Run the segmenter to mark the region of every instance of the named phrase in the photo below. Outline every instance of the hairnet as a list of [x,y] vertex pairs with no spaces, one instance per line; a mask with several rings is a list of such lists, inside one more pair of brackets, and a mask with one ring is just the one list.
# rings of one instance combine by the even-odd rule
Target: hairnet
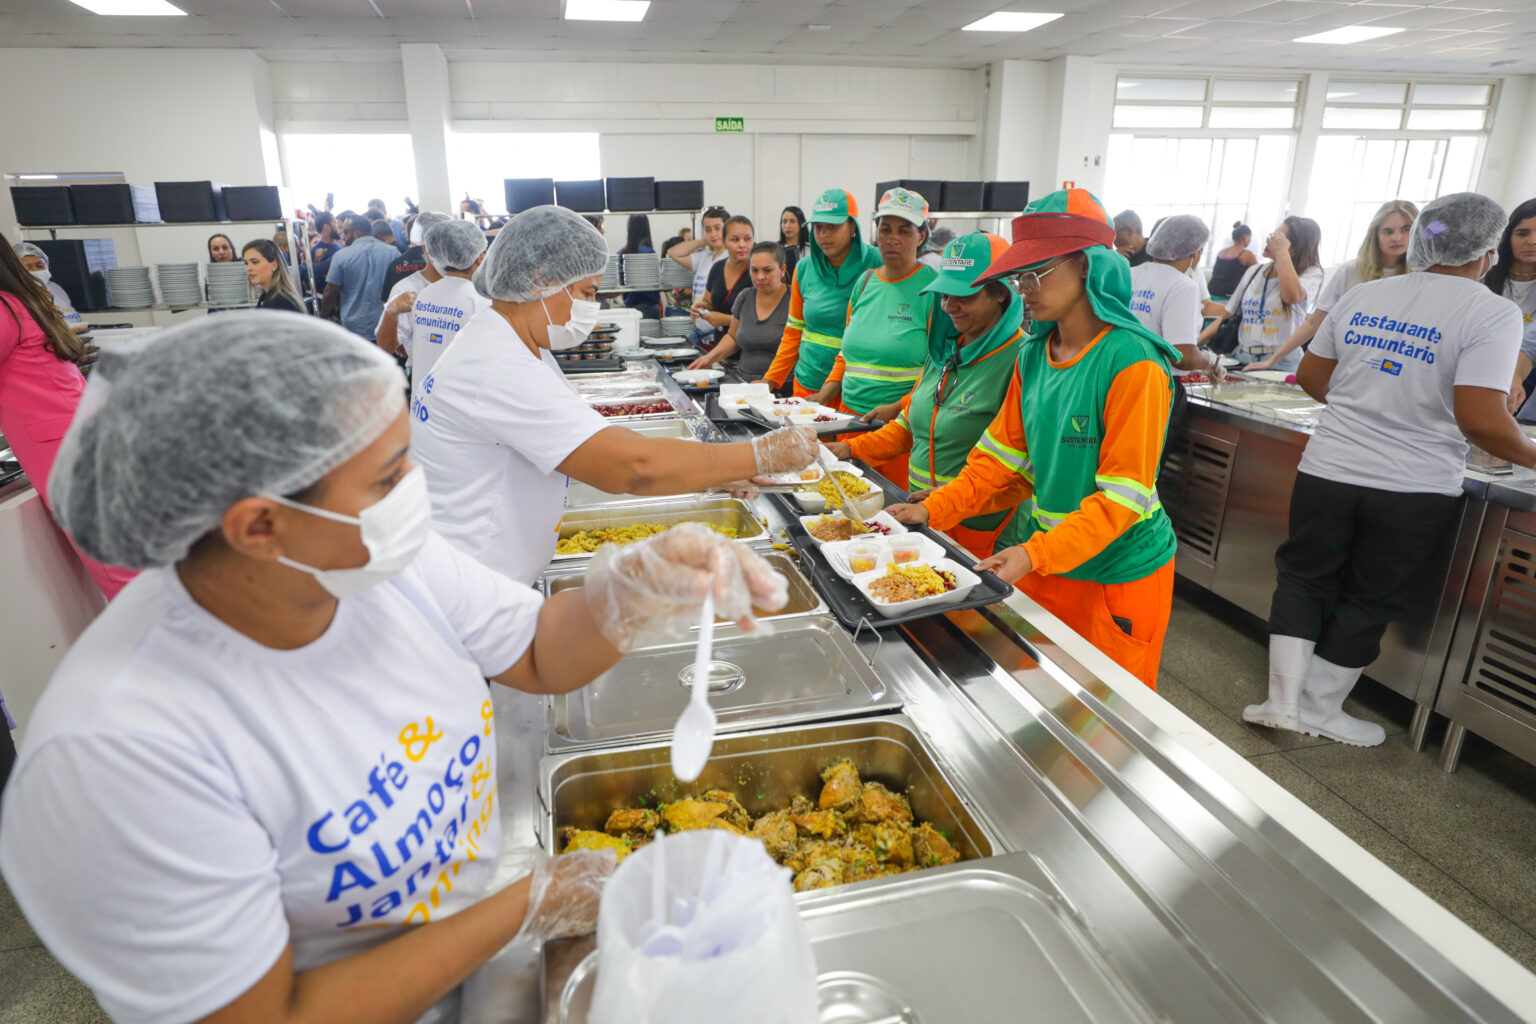
[[43,260],[45,267],[50,267],[51,263],[46,253],[38,246],[30,242],[23,241],[16,243],[13,247],[15,253],[18,257],[37,256]]
[[1113,224],[1117,231],[1131,231],[1137,234],[1142,234],[1143,226],[1140,216],[1134,211],[1128,209],[1116,215],[1113,219]]
[[476,289],[490,298],[514,302],[531,302],[555,293],[577,281],[602,274],[608,263],[608,248],[603,236],[578,213],[562,207],[545,205],[531,208],[516,215],[498,232],[474,278]]
[[413,245],[422,244],[426,230],[433,225],[455,219],[448,214],[438,211],[427,211],[418,215],[413,221],[409,233],[409,242]]
[[439,273],[468,270],[487,247],[486,237],[478,225],[471,221],[451,219],[431,226],[424,235],[423,243],[428,260]]
[[1178,260],[1192,255],[1204,247],[1209,238],[1209,228],[1200,217],[1184,214],[1167,217],[1154,232],[1147,244],[1147,252],[1153,259],[1168,260]]
[[203,536],[215,528],[231,503],[261,492],[289,495],[310,486],[373,442],[404,408],[402,375],[393,359],[340,327],[315,318],[253,311],[225,314],[169,329],[138,345],[103,353],[57,456],[49,483],[54,515],[86,553],[102,562],[140,569],[175,563]]
[[1506,221],[1506,214],[1500,205],[1492,199],[1477,193],[1465,192],[1443,196],[1426,204],[1413,224],[1406,259],[1410,270],[1422,271],[1436,265],[1461,266],[1498,247]]

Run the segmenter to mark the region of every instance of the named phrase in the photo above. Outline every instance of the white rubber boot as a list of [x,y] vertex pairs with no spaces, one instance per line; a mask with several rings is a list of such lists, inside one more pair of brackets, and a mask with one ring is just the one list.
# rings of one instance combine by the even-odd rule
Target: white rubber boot
[[1268,698],[1263,704],[1245,706],[1242,717],[1245,721],[1284,730],[1299,731],[1299,703],[1312,661],[1315,642],[1295,637],[1271,634],[1269,638],[1269,683]]
[[1300,726],[1302,732],[1357,746],[1374,746],[1382,743],[1386,735],[1384,727],[1346,714],[1342,709],[1343,702],[1362,674],[1363,668],[1345,668],[1315,656],[1300,699]]

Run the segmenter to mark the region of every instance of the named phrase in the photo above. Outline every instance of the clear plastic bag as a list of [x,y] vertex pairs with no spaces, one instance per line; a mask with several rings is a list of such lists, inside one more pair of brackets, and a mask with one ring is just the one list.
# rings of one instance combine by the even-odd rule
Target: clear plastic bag
[[700,830],[664,837],[628,857],[610,879],[602,901],[598,930],[599,969],[590,1018],[591,1024],[674,1024],[681,1021],[709,1021],[713,1024],[812,1024],[817,1018],[816,968],[807,932],[795,904],[787,869],[775,865],[760,843],[722,830]]

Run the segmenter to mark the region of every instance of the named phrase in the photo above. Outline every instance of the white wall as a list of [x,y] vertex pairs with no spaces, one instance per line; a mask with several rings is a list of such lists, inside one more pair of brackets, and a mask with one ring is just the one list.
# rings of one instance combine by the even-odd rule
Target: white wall
[[1508,209],[1536,196],[1536,76],[1507,76],[1501,80],[1495,122],[1486,149],[1479,190],[1498,200]]

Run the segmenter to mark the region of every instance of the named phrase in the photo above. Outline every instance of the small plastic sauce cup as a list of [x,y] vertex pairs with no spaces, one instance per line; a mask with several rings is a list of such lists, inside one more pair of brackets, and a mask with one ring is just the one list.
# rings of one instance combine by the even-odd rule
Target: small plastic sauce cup
[[846,551],[846,555],[850,569],[853,573],[857,574],[875,571],[878,566],[880,547],[879,543],[867,541],[850,543]]
[[902,564],[921,560],[924,545],[921,535],[910,534],[890,538],[889,542],[892,552],[893,563]]

